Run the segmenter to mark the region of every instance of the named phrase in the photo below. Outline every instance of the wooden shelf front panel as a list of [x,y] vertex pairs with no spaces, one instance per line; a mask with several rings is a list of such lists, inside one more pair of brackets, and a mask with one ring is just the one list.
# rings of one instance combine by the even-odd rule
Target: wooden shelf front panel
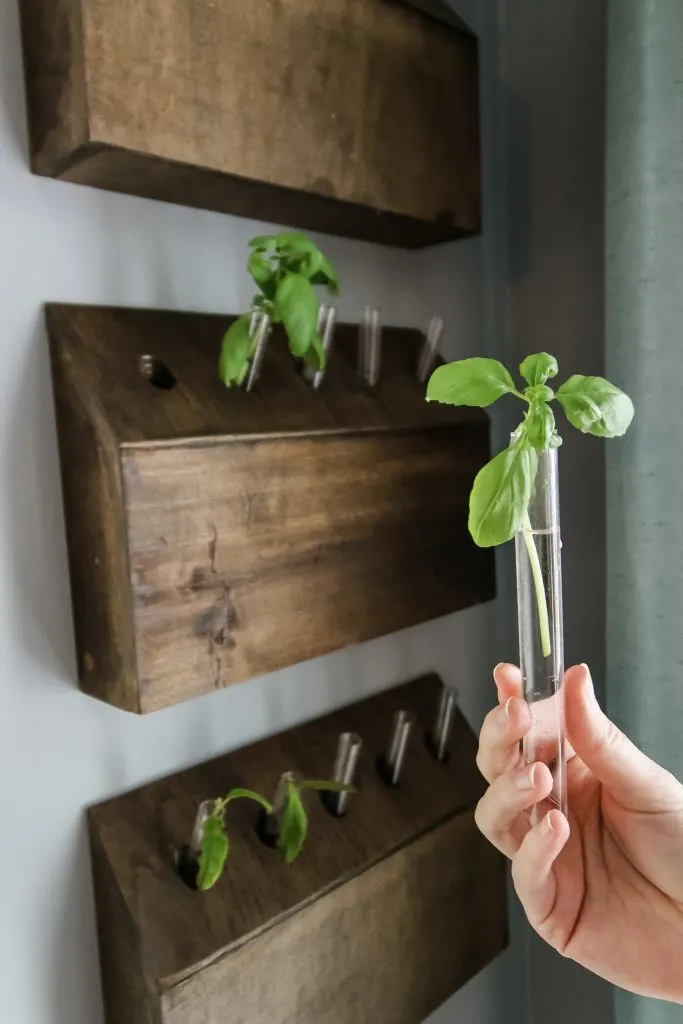
[[[226,756],[179,773],[90,809],[90,822],[107,1024],[242,1024],[253,1021],[306,1024],[418,1024],[507,945],[504,860],[475,829],[472,812],[485,787],[475,765],[476,739],[458,714],[447,763],[436,762],[422,738],[433,718],[440,690],[439,679],[432,674]],[[226,870],[214,889],[202,894],[187,887],[175,870],[174,853],[188,838],[199,802],[239,785],[272,794],[282,771],[293,770],[308,778],[330,774],[339,732],[355,731],[364,739],[356,785],[347,816],[339,821],[327,812],[315,793],[307,794],[310,828],[306,848],[291,866],[257,839],[254,808],[242,801],[230,806],[231,853]],[[410,710],[417,720],[400,787],[390,789],[379,779],[374,762],[385,750],[395,710]]]
[[[428,406],[414,372],[420,332],[386,329],[381,384],[372,393],[362,388],[355,372],[357,328],[340,325],[324,386],[317,393],[299,375],[280,335],[273,338],[256,392],[227,391],[216,377],[218,346],[229,317],[53,305],[49,313],[80,681],[85,691],[128,710],[146,712],[490,599],[494,594],[493,556],[473,545],[466,528],[468,496],[473,477],[488,456],[488,420],[481,411]],[[153,387],[140,371],[140,358],[149,353],[162,360],[178,382],[170,391]]]
[[290,0],[286,3],[196,0],[22,0],[21,4],[33,170],[49,177],[281,223],[413,248],[480,230],[477,41],[472,35],[385,0],[340,0],[320,6],[319,0]]

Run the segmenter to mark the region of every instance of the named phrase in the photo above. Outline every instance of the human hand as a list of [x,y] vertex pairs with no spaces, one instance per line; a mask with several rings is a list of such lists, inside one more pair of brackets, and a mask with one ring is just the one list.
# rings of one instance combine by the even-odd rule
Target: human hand
[[529,808],[549,795],[553,780],[546,764],[524,764],[519,744],[531,725],[531,711],[521,696],[521,676],[518,668],[503,663],[494,670],[500,705],[488,714],[481,731],[477,764],[490,785],[475,811],[477,824],[486,837],[512,860],[513,883],[532,927],[554,948],[609,981],[638,993],[683,1004],[683,785],[631,743],[602,712],[595,697],[590,672],[584,664],[566,670],[563,684],[567,730],[567,773],[569,820],[555,808],[531,829]]

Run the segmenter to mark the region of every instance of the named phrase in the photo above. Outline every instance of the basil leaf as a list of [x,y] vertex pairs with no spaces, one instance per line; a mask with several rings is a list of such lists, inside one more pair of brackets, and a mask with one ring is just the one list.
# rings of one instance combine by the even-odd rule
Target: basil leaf
[[602,377],[578,375],[573,375],[559,389],[556,394],[570,423],[580,431],[595,436],[606,438],[621,436],[626,432],[633,418],[634,410],[631,400],[625,393]]
[[548,386],[544,384],[537,385],[531,385],[526,388],[523,393],[529,404],[537,404],[543,402],[551,402],[555,396],[553,390]]
[[316,372],[324,368],[326,359],[325,353],[322,344],[317,328],[313,336],[311,345],[304,354],[304,359],[308,366]]
[[544,384],[547,379],[555,377],[558,372],[558,363],[554,356],[543,352],[527,356],[520,365],[520,373],[529,385],[533,385]]
[[287,802],[282,817],[278,841],[278,848],[283,852],[286,863],[291,863],[300,853],[306,838],[308,827],[308,818],[296,784],[290,781],[287,787]]
[[230,387],[241,382],[247,369],[252,347],[252,342],[249,331],[249,317],[243,316],[234,321],[223,337],[219,362],[219,376],[226,387]]
[[552,410],[544,401],[531,406],[527,415],[525,422],[528,440],[537,451],[546,451],[551,446],[551,442],[555,429],[555,422]]
[[298,783],[299,790],[309,789],[312,790],[336,792],[345,792],[352,793],[356,791],[353,786],[332,780],[305,780]]
[[335,270],[332,264],[325,256],[321,254],[322,258],[319,268],[310,278],[313,285],[326,285],[331,295],[338,295],[340,290],[338,278]]
[[252,309],[263,311],[272,321],[274,311],[273,302],[268,298],[260,293],[254,296],[252,304]]
[[284,324],[292,354],[302,358],[313,343],[313,335],[317,332],[318,300],[312,285],[304,275],[290,272],[286,274],[278,284],[275,299],[275,311],[276,319]]
[[515,393],[514,382],[508,370],[497,360],[479,357],[473,357],[441,366],[435,370],[429,381],[426,395],[427,401],[435,401],[445,404],[484,407],[489,406],[505,393]]
[[319,251],[317,246],[308,238],[304,234],[297,232],[281,232],[274,238],[274,245],[278,252],[301,253],[307,254]]
[[272,235],[260,235],[262,236],[257,236],[250,240],[249,244],[250,248],[260,251],[265,251],[275,247],[276,243],[276,236]]
[[217,882],[223,870],[229,851],[229,841],[225,833],[222,819],[214,814],[208,817],[204,823],[197,883],[200,889],[208,890]]
[[316,245],[303,235],[296,233],[282,233],[277,236],[276,246],[282,262],[287,270],[300,273],[309,279],[313,285],[325,285],[331,293],[335,295],[339,294],[339,283],[336,272],[332,264]]
[[273,299],[275,294],[276,278],[275,273],[269,261],[264,258],[260,251],[254,250],[249,255],[247,263],[247,269],[253,279],[264,295],[268,299]]
[[294,269],[301,273],[312,282],[313,277],[317,274],[321,267],[324,258],[322,253],[317,249],[299,259]]
[[476,544],[482,548],[501,544],[512,538],[518,532],[526,515],[536,473],[537,457],[534,449],[523,434],[520,438],[486,464],[477,474],[470,497],[469,530]]

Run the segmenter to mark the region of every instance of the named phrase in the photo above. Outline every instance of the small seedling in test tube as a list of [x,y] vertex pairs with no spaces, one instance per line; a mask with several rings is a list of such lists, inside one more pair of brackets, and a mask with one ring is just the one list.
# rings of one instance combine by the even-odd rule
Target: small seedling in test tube
[[545,762],[553,775],[553,790],[548,800],[534,809],[534,822],[554,806],[566,813],[566,768],[564,711],[562,688],[564,669],[560,527],[557,458],[561,443],[551,404],[557,400],[570,424],[581,432],[605,439],[624,435],[635,413],[629,396],[601,376],[571,375],[556,391],[546,383],[558,375],[558,363],[554,357],[544,352],[528,356],[518,368],[525,384],[518,387],[509,371],[497,360],[478,357],[457,361],[435,369],[427,387],[427,400],[458,406],[488,407],[503,395],[511,395],[525,403],[524,417],[506,448],[479,470],[471,490],[469,509],[469,530],[476,544],[485,548],[516,539],[519,651],[524,695],[532,710],[532,725],[523,742],[526,760]]

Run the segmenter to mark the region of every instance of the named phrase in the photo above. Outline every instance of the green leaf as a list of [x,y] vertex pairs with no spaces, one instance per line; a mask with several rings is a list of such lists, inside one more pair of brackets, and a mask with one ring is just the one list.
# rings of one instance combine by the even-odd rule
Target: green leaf
[[330,261],[313,242],[304,235],[297,232],[282,232],[277,236],[275,244],[278,252],[281,256],[283,264],[287,269],[300,273],[309,279],[312,284],[326,286],[332,295],[339,295],[339,282],[335,269]]
[[558,365],[555,357],[544,352],[527,356],[520,366],[520,373],[529,385],[535,385],[544,384],[547,379],[555,377],[558,372]]
[[469,530],[476,544],[482,548],[501,544],[512,538],[518,532],[526,515],[536,473],[537,455],[523,433],[518,439],[484,466],[477,475],[470,495]]
[[302,790],[306,789],[311,790],[354,793],[356,791],[353,786],[332,780],[304,780],[298,783],[298,788]]
[[537,404],[543,402],[551,402],[555,396],[553,390],[548,386],[544,384],[538,384],[536,385],[531,385],[524,390],[523,395],[530,404]]
[[327,286],[329,292],[333,295],[338,295],[340,290],[339,281],[335,269],[329,260],[321,254],[322,260],[318,269],[310,278],[312,284]]
[[326,360],[326,357],[318,331],[316,330],[313,336],[311,345],[304,354],[304,358],[307,364],[316,372],[324,368]]
[[199,860],[198,885],[201,890],[208,890],[217,882],[223,870],[229,851],[229,842],[224,830],[223,822],[220,816],[213,814],[204,821],[201,849]]
[[323,255],[318,249],[308,254],[298,261],[295,268],[312,282],[313,277],[317,274],[321,267],[324,259]]
[[489,406],[505,393],[515,393],[514,383],[507,369],[497,360],[479,357],[473,357],[441,366],[435,370],[429,381],[427,391],[427,401],[435,401],[445,404],[484,407]]
[[237,799],[249,799],[261,805],[268,814],[272,813],[272,805],[259,793],[250,789],[237,787],[229,792],[224,802],[224,806]]
[[317,332],[318,300],[313,287],[306,277],[298,273],[287,273],[278,284],[275,300],[275,309],[276,319],[284,324],[292,354],[302,358],[313,343],[313,335]]
[[268,299],[273,299],[275,295],[276,279],[275,272],[269,261],[265,259],[260,251],[254,250],[248,255],[247,268],[251,276],[264,295]]
[[250,248],[261,251],[265,251],[275,247],[276,243],[276,236],[272,235],[260,235],[262,236],[257,236],[250,240],[249,244]]
[[262,311],[272,320],[274,309],[272,301],[261,293],[257,293],[252,300],[252,305],[253,309]]
[[546,402],[542,401],[531,406],[525,420],[527,436],[530,443],[537,451],[545,451],[552,446],[551,442],[555,431],[555,422],[552,410]]
[[275,237],[274,244],[276,249],[280,252],[286,251],[292,253],[308,254],[314,252],[319,252],[318,247],[306,236],[299,232],[281,232]]
[[249,317],[241,316],[232,324],[223,337],[219,362],[219,376],[226,387],[230,387],[241,382],[247,369],[252,347],[252,342],[249,332]]
[[283,813],[278,840],[278,848],[283,852],[286,863],[291,863],[300,853],[305,841],[308,829],[308,818],[296,784],[290,781],[287,787],[287,802]]
[[574,427],[582,432],[605,438],[621,436],[626,432],[633,418],[634,410],[631,400],[625,393],[602,377],[578,375],[573,375],[558,390],[556,396],[560,402],[569,421]]

